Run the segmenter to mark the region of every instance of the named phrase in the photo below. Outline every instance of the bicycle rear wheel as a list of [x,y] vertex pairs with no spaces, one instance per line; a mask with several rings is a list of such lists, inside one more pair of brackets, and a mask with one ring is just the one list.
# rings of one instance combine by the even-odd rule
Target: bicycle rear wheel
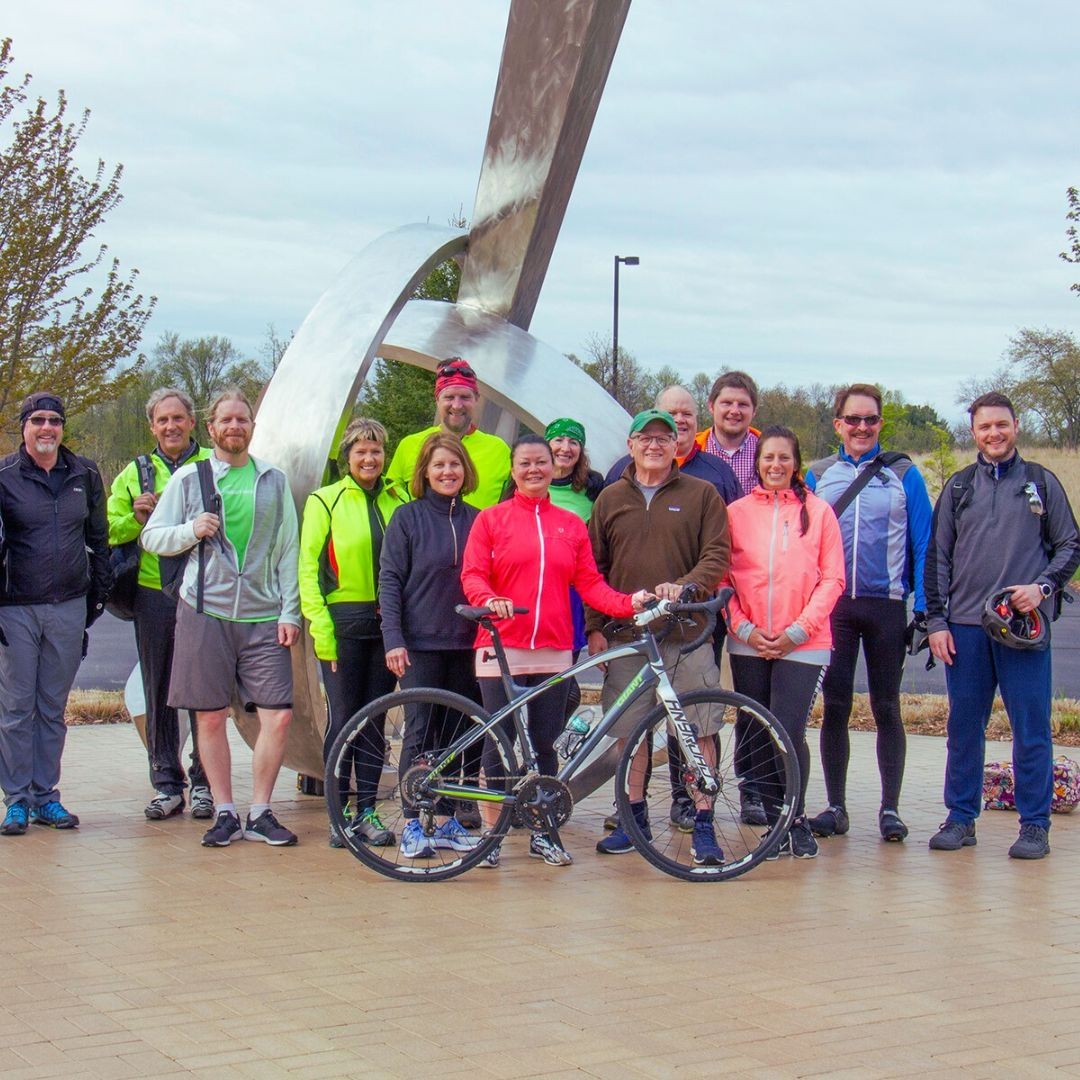
[[[510,742],[499,727],[481,735],[480,729],[491,717],[480,705],[460,695],[434,688],[416,688],[384,695],[357,712],[340,731],[327,757],[325,790],[330,823],[351,853],[367,866],[390,878],[411,881],[434,881],[455,877],[483,859],[508,830],[511,804],[498,801],[499,817],[489,836],[437,825],[461,804],[456,800],[436,797],[428,788],[436,773],[441,780],[481,789],[480,752],[486,744],[495,748],[503,764],[504,777],[515,776]],[[389,835],[368,837],[361,812],[371,807]],[[462,755],[444,761],[446,748],[471,731],[475,734]],[[486,791],[505,793],[511,781],[487,781]],[[408,766],[402,776],[402,751]]]
[[[621,826],[642,855],[653,865],[674,876],[689,881],[724,881],[747,872],[777,849],[791,826],[799,785],[798,763],[791,739],[771,712],[749,698],[725,690],[703,689],[679,695],[689,721],[701,725],[710,714],[719,728],[715,741],[717,756],[715,772],[720,789],[711,800],[715,837],[723,853],[718,865],[700,865],[695,861],[694,833],[680,830],[670,818],[675,794],[694,797],[695,776],[679,752],[677,764],[679,783],[674,791],[669,769],[669,724],[663,705],[657,705],[635,728],[621,757],[616,772],[616,798]],[[739,762],[747,762],[757,789],[769,793],[766,800],[772,827],[767,829],[741,824],[740,778],[736,773],[736,718],[742,718],[739,727]],[[653,766],[646,794],[646,828],[631,812],[630,781],[635,757],[643,746],[651,754]]]

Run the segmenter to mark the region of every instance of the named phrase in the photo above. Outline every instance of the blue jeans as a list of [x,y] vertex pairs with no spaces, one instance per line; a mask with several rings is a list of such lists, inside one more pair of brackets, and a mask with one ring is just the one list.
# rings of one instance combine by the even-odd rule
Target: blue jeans
[[1052,793],[1051,682],[1051,650],[1013,650],[990,640],[980,626],[949,624],[957,654],[945,672],[950,705],[944,795],[949,820],[969,825],[980,814],[985,750],[985,734],[996,688],[1000,690],[1013,733],[1013,761],[1016,805],[1021,823],[1048,827]]

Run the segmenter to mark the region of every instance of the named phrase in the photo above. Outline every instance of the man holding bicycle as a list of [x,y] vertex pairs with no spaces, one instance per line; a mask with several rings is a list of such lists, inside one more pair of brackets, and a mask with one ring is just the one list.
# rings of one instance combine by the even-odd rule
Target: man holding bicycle
[[[726,506],[713,485],[681,474],[675,461],[677,426],[670,414],[652,408],[634,416],[627,444],[632,460],[618,480],[603,491],[595,502],[589,529],[598,569],[613,588],[629,593],[647,587],[662,599],[678,600],[687,586],[695,586],[704,594],[712,594],[731,560]],[[661,654],[677,693],[719,685],[719,671],[711,648],[700,648],[680,659],[679,650],[685,639],[675,630],[661,646]],[[693,856],[697,865],[718,865],[723,857],[714,832],[712,810],[707,798],[697,793],[693,829]],[[643,665],[641,657],[628,657],[609,663],[602,693],[602,705],[607,712]],[[634,763],[631,779],[631,809],[639,826],[649,834],[644,797],[646,754]],[[645,699],[627,710],[609,733],[624,741],[654,702]],[[589,653],[594,655],[608,647],[602,629],[606,616],[589,608],[586,619]],[[596,844],[600,853],[617,854],[633,851],[633,845],[622,826]],[[715,764],[714,730],[698,730],[698,745],[709,764]],[[700,625],[686,632],[692,639],[701,629]]]

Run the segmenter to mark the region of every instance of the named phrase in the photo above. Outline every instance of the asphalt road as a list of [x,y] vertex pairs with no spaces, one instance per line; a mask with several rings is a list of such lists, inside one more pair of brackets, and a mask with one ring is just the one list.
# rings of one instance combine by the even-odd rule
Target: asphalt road
[[[75,687],[82,689],[122,690],[136,661],[133,627],[106,613],[91,629],[90,648],[76,678]],[[1066,604],[1061,618],[1053,627],[1053,689],[1056,696],[1080,698],[1080,600],[1071,604]],[[925,670],[925,653],[916,658],[909,658],[904,674],[903,691],[915,693],[945,693],[944,670],[939,663],[930,673]],[[856,689],[862,693],[866,690],[865,670],[860,658],[856,679]]]

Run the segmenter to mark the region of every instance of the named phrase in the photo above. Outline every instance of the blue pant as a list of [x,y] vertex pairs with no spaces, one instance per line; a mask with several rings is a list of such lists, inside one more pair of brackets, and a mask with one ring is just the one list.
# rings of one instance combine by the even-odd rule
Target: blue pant
[[980,626],[949,624],[956,648],[953,664],[945,669],[950,706],[944,796],[949,821],[971,824],[980,814],[985,750],[985,734],[996,688],[1000,690],[1013,733],[1013,762],[1016,804],[1020,822],[1048,827],[1052,793],[1051,682],[1051,650],[1013,650],[990,640]]

